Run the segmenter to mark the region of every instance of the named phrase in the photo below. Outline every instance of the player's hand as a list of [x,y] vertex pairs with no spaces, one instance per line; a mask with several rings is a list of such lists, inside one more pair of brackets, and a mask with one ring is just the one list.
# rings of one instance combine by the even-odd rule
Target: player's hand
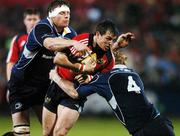
[[135,35],[133,33],[129,32],[122,34],[118,37],[116,42],[115,43],[113,47],[113,50],[117,50],[121,48],[126,47],[134,38],[135,40]]
[[[80,58],[81,57],[85,55],[87,51],[86,49],[84,50],[79,51],[73,46],[69,48],[71,53],[73,56],[74,57]],[[89,51],[89,48],[88,49]]]
[[75,79],[76,80],[81,84],[86,84],[90,82],[93,78],[93,76],[92,75],[80,74],[76,76]]
[[80,66],[80,70],[83,74],[85,72],[86,73],[90,73],[94,72],[94,70],[96,66],[96,61],[93,57],[89,56],[87,58],[83,60],[81,65]]
[[72,45],[73,48],[77,51],[88,51],[90,49],[84,44],[74,40],[73,44]]

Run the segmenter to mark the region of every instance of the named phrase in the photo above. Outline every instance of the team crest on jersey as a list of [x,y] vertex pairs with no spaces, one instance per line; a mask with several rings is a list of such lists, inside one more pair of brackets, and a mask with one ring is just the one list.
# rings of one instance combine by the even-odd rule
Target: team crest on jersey
[[15,109],[17,110],[22,108],[22,103],[21,102],[17,102],[15,105]]
[[46,96],[45,99],[45,103],[49,103],[51,100],[52,99]]
[[103,59],[99,59],[98,58],[97,63],[101,65],[105,64],[106,61]]

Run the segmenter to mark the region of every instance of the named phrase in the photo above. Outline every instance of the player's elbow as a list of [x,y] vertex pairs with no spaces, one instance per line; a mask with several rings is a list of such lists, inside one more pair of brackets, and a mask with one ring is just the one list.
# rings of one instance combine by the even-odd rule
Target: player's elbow
[[65,55],[59,53],[58,52],[54,58],[53,62],[54,64],[62,66],[65,61]]

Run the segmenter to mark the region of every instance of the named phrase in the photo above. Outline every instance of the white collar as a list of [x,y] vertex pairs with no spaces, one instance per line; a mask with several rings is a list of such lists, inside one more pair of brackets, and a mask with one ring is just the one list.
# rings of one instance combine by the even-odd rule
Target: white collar
[[[62,36],[64,36],[69,33],[71,33],[71,31],[69,27],[65,27],[63,30]],[[57,33],[58,34],[59,34],[57,29],[56,26],[55,27],[53,24],[52,20],[48,17],[47,18],[47,19],[52,27],[53,27],[54,26],[54,27]]]
[[115,68],[119,68],[124,69],[122,68],[127,68],[127,66],[122,64],[117,64],[112,68],[114,69]]

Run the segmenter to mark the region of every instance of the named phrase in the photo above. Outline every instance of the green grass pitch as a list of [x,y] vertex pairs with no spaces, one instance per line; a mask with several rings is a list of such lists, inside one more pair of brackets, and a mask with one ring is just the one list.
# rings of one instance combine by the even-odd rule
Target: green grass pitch
[[[71,130],[68,136],[108,136],[129,136],[129,135],[126,129],[121,125],[117,119],[113,116],[112,118],[104,118],[106,117],[100,118],[90,118],[80,117],[80,118],[73,128]],[[10,116],[4,116],[0,115],[0,135],[1,135],[5,132],[11,129],[11,120]],[[31,136],[40,136],[42,135],[42,131],[41,127],[39,123],[35,117],[32,117],[31,120]],[[180,136],[180,118],[171,118],[172,121],[175,128],[175,130],[176,136]]]

